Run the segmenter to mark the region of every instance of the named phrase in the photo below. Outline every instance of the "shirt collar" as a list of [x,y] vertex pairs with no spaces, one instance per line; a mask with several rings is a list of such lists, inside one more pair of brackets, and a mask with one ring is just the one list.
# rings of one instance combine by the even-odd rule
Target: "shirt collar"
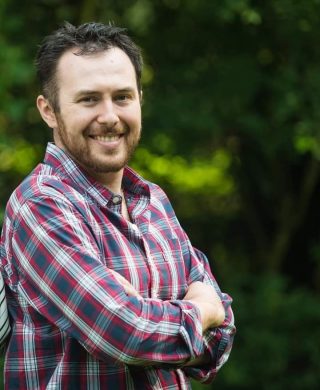
[[[106,207],[111,201],[114,195],[113,193],[93,178],[63,150],[53,143],[48,143],[44,159],[44,164],[48,165],[56,171],[60,177],[64,177],[64,180],[69,181],[72,186],[80,191],[87,194],[103,207]],[[123,189],[131,195],[140,197],[143,196],[150,199],[150,188],[148,182],[144,179],[132,169],[126,166],[124,169],[123,178]]]

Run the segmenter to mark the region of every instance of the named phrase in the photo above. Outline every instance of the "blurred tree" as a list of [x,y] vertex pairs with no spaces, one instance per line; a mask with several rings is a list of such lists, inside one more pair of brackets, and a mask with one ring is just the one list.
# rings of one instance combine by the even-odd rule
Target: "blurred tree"
[[[319,225],[320,165],[319,108],[320,102],[320,50],[319,43],[320,1],[268,0],[222,0],[218,2],[199,0],[81,0],[33,0],[16,2],[0,0],[0,184],[1,216],[10,192],[41,158],[50,133],[41,121],[33,103],[38,91],[32,62],[40,39],[65,20],[76,23],[94,20],[125,25],[144,51],[145,65],[143,78],[144,96],[144,131],[142,143],[132,163],[141,173],[162,185],[172,199],[179,218],[196,245],[214,257],[213,269],[222,285],[235,299],[238,333],[230,361],[218,376],[215,386],[222,389],[315,389],[320,378],[319,325],[320,266]],[[315,335],[309,337],[310,328]]]

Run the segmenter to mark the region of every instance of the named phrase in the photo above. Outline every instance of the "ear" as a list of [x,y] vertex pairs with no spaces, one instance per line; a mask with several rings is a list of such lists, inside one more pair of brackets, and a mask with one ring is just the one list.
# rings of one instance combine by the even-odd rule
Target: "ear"
[[57,128],[57,121],[55,113],[47,99],[42,95],[38,95],[36,103],[37,103],[37,107],[41,115],[42,119],[46,122],[49,127],[53,129]]

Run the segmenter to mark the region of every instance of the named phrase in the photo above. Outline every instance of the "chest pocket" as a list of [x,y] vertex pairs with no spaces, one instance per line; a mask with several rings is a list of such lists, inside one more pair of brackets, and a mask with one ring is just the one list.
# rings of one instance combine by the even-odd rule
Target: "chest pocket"
[[158,240],[150,249],[150,254],[158,275],[157,297],[163,300],[174,299],[182,299],[186,293],[187,287],[187,282],[186,271],[180,243],[177,237],[172,237],[166,240]]

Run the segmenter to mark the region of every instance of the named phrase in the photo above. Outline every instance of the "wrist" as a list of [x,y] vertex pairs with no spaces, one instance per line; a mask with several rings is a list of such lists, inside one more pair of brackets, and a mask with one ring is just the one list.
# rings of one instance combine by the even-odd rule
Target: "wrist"
[[198,309],[200,313],[200,317],[203,331],[204,332],[210,328],[216,327],[220,326],[223,322],[225,318],[225,312],[223,307],[222,304],[218,305],[216,305],[212,303],[204,302],[196,300],[190,300]]

